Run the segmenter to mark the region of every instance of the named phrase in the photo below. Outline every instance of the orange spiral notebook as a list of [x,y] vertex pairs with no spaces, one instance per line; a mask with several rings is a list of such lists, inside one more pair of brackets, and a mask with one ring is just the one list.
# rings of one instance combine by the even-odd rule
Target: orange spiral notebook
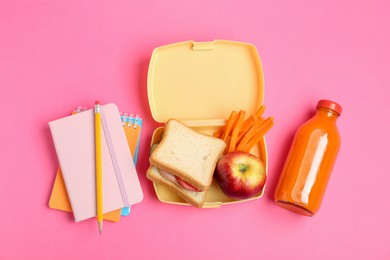
[[[120,116],[128,145],[134,160],[134,165],[137,159],[141,133],[142,123],[142,119],[138,115],[134,116],[131,113],[130,115],[126,114]],[[51,195],[49,201],[49,208],[70,212],[72,212],[72,209],[68,194],[63,176],[60,166],[57,171],[56,176]],[[109,221],[116,222],[120,221],[120,215],[124,216],[129,215],[130,207],[125,207],[125,208],[112,211],[104,214],[104,219]],[[88,110],[85,108],[78,107],[72,114],[76,114]]]

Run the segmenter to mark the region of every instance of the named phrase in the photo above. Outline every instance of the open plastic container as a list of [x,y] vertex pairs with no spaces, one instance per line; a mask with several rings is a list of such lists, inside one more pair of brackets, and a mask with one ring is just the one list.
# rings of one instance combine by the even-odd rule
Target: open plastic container
[[[211,135],[225,124],[226,120],[233,110],[245,110],[248,115],[253,114],[263,104],[264,84],[262,66],[255,46],[247,43],[222,40],[216,40],[211,42],[198,42],[190,41],[171,44],[154,49],[149,66],[147,87],[149,103],[152,115],[155,121],[163,124],[170,118],[178,119],[195,130]],[[264,191],[265,187],[261,193],[247,200],[238,200],[227,197],[219,188],[217,184],[213,181],[203,207],[207,208],[257,199],[261,197]],[[183,205],[190,205],[163,185],[154,182],[154,189],[159,200],[164,203]],[[268,173],[268,163],[265,139],[264,137],[254,149],[250,152],[264,161]],[[163,126],[155,130],[152,137],[151,145],[158,143],[164,130]]]

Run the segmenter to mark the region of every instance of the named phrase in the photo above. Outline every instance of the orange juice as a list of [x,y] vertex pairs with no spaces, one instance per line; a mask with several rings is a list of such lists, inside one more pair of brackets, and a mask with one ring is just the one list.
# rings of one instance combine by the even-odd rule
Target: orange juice
[[337,156],[340,146],[340,136],[336,124],[337,119],[341,113],[342,109],[340,105],[334,102],[327,100],[320,100],[317,105],[317,109],[316,114],[299,128],[295,136],[274,195],[275,203],[280,206],[294,212],[307,216],[312,216],[318,212]]

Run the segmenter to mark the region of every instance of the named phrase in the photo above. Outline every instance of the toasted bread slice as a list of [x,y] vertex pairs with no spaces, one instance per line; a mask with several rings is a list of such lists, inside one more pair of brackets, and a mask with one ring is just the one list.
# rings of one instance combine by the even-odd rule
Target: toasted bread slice
[[152,181],[159,184],[166,185],[171,191],[176,193],[177,194],[188,203],[200,208],[202,207],[205,201],[207,194],[207,190],[202,191],[200,192],[190,191],[167,179],[162,176],[157,168],[153,166],[151,166],[147,171],[147,178]]
[[221,157],[226,145],[224,141],[215,137],[196,132],[177,120],[171,119],[167,121],[163,137],[160,143],[150,156],[150,164],[170,173],[176,176],[197,188],[201,190],[206,190],[211,184],[217,161]]

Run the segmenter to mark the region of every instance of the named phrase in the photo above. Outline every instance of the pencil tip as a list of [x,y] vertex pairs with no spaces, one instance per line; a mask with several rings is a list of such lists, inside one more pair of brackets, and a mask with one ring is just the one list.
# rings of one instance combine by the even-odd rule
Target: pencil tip
[[99,229],[100,237],[102,233],[102,230],[103,222],[98,222]]

